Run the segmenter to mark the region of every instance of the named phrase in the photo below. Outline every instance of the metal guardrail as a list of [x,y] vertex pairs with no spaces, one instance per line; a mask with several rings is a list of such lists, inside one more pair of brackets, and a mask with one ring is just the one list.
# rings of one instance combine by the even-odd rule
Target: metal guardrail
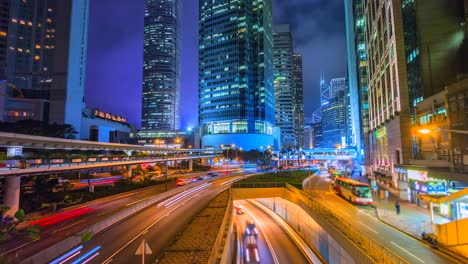
[[350,223],[324,206],[302,191],[289,184],[285,183],[284,187],[296,195],[299,199],[302,202],[332,225],[343,235],[351,241],[354,245],[360,249],[376,263],[390,264],[405,263],[410,263],[405,260],[387,248],[382,244],[376,240],[364,234],[357,229]]
[[[223,258],[229,259],[233,256],[224,256],[226,249],[226,242],[232,242],[231,236],[233,232],[231,232],[233,216],[233,202],[231,193],[231,189],[229,187],[229,200],[222,223],[219,230],[217,238],[211,253],[208,263],[213,264],[219,264]],[[227,255],[232,255],[232,247],[230,244],[227,248],[229,254]]]

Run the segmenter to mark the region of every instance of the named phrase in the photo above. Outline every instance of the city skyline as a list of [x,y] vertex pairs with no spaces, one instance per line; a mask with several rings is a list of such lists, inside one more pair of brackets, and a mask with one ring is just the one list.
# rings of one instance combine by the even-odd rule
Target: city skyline
[[[88,65],[85,102],[88,106],[97,108],[127,117],[130,123],[139,126],[139,121],[141,117],[141,101],[140,92],[142,80],[143,50],[143,34],[144,0],[137,1],[131,6],[126,6],[126,1],[117,1],[110,3],[106,1],[92,2],[90,9],[90,27]],[[304,80],[304,98],[315,98],[314,94],[319,93],[320,71],[324,71],[326,78],[342,76],[346,73],[346,59],[343,1],[320,1],[312,3],[304,0],[297,0],[287,3],[274,0],[273,5],[274,24],[289,23],[295,36],[295,52],[303,54]],[[181,10],[182,20],[181,36],[182,40],[181,55],[181,107],[180,111],[181,123],[181,129],[197,126],[198,122],[196,112],[189,110],[197,106],[196,100],[188,99],[197,96],[198,43],[198,10],[197,1],[183,1]],[[310,118],[313,111],[319,106],[320,102],[316,100],[305,105],[304,118]],[[111,95],[106,89],[101,87],[113,86]],[[289,16],[288,12],[296,12],[297,16],[293,17]],[[113,24],[105,18],[112,18]],[[317,59],[324,63],[317,64]]]

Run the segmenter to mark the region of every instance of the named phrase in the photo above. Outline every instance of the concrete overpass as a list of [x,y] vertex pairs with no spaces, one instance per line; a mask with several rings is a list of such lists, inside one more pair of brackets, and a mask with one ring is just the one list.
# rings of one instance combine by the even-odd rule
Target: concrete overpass
[[4,204],[11,209],[6,213],[12,215],[19,209],[20,188],[21,177],[25,176],[40,175],[63,172],[106,167],[123,166],[127,167],[127,174],[131,174],[131,169],[132,165],[147,163],[154,163],[163,162],[167,168],[169,162],[185,160],[189,161],[189,170],[192,170],[193,159],[211,159],[223,155],[222,150],[199,149],[178,149],[160,148],[153,146],[146,146],[126,144],[108,143],[89,141],[46,137],[12,133],[6,133],[0,132],[0,147],[6,147],[8,156],[22,156],[23,152],[23,148],[29,148],[43,150],[57,149],[70,150],[90,150],[99,151],[103,150],[114,151],[123,151],[129,156],[134,152],[147,152],[150,157],[140,158],[133,158],[121,161],[116,161],[85,163],[69,161],[67,164],[51,165],[50,160],[47,165],[42,165],[32,168],[4,169],[0,170],[0,177],[6,178],[5,187]]

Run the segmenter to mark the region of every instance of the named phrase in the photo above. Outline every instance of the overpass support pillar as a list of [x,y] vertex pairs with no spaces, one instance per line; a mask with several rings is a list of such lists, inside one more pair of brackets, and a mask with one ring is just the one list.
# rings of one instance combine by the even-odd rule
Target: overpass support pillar
[[132,176],[132,165],[126,165],[126,172],[124,176],[128,178],[131,178]]
[[188,162],[188,171],[191,172],[193,171],[193,159],[190,159]]
[[8,157],[17,156],[23,156],[22,153],[22,149],[24,149],[20,146],[10,146],[12,147],[7,147],[7,155]]
[[6,183],[4,192],[5,192],[4,204],[10,208],[6,213],[5,215],[15,216],[13,215],[18,211],[19,207],[20,191],[20,183],[21,177],[11,176],[13,177],[6,177]]

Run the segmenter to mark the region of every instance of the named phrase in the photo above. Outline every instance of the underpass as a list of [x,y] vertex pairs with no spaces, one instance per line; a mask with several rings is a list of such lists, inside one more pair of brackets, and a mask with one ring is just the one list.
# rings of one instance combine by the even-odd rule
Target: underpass
[[449,256],[436,251],[417,240],[393,229],[366,212],[342,199],[329,190],[330,181],[311,181],[312,187],[306,193],[286,184],[235,184],[232,189],[233,199],[256,199],[281,216],[313,247],[329,262],[334,262],[339,259],[345,263],[366,263],[370,262],[389,263],[461,263]]

